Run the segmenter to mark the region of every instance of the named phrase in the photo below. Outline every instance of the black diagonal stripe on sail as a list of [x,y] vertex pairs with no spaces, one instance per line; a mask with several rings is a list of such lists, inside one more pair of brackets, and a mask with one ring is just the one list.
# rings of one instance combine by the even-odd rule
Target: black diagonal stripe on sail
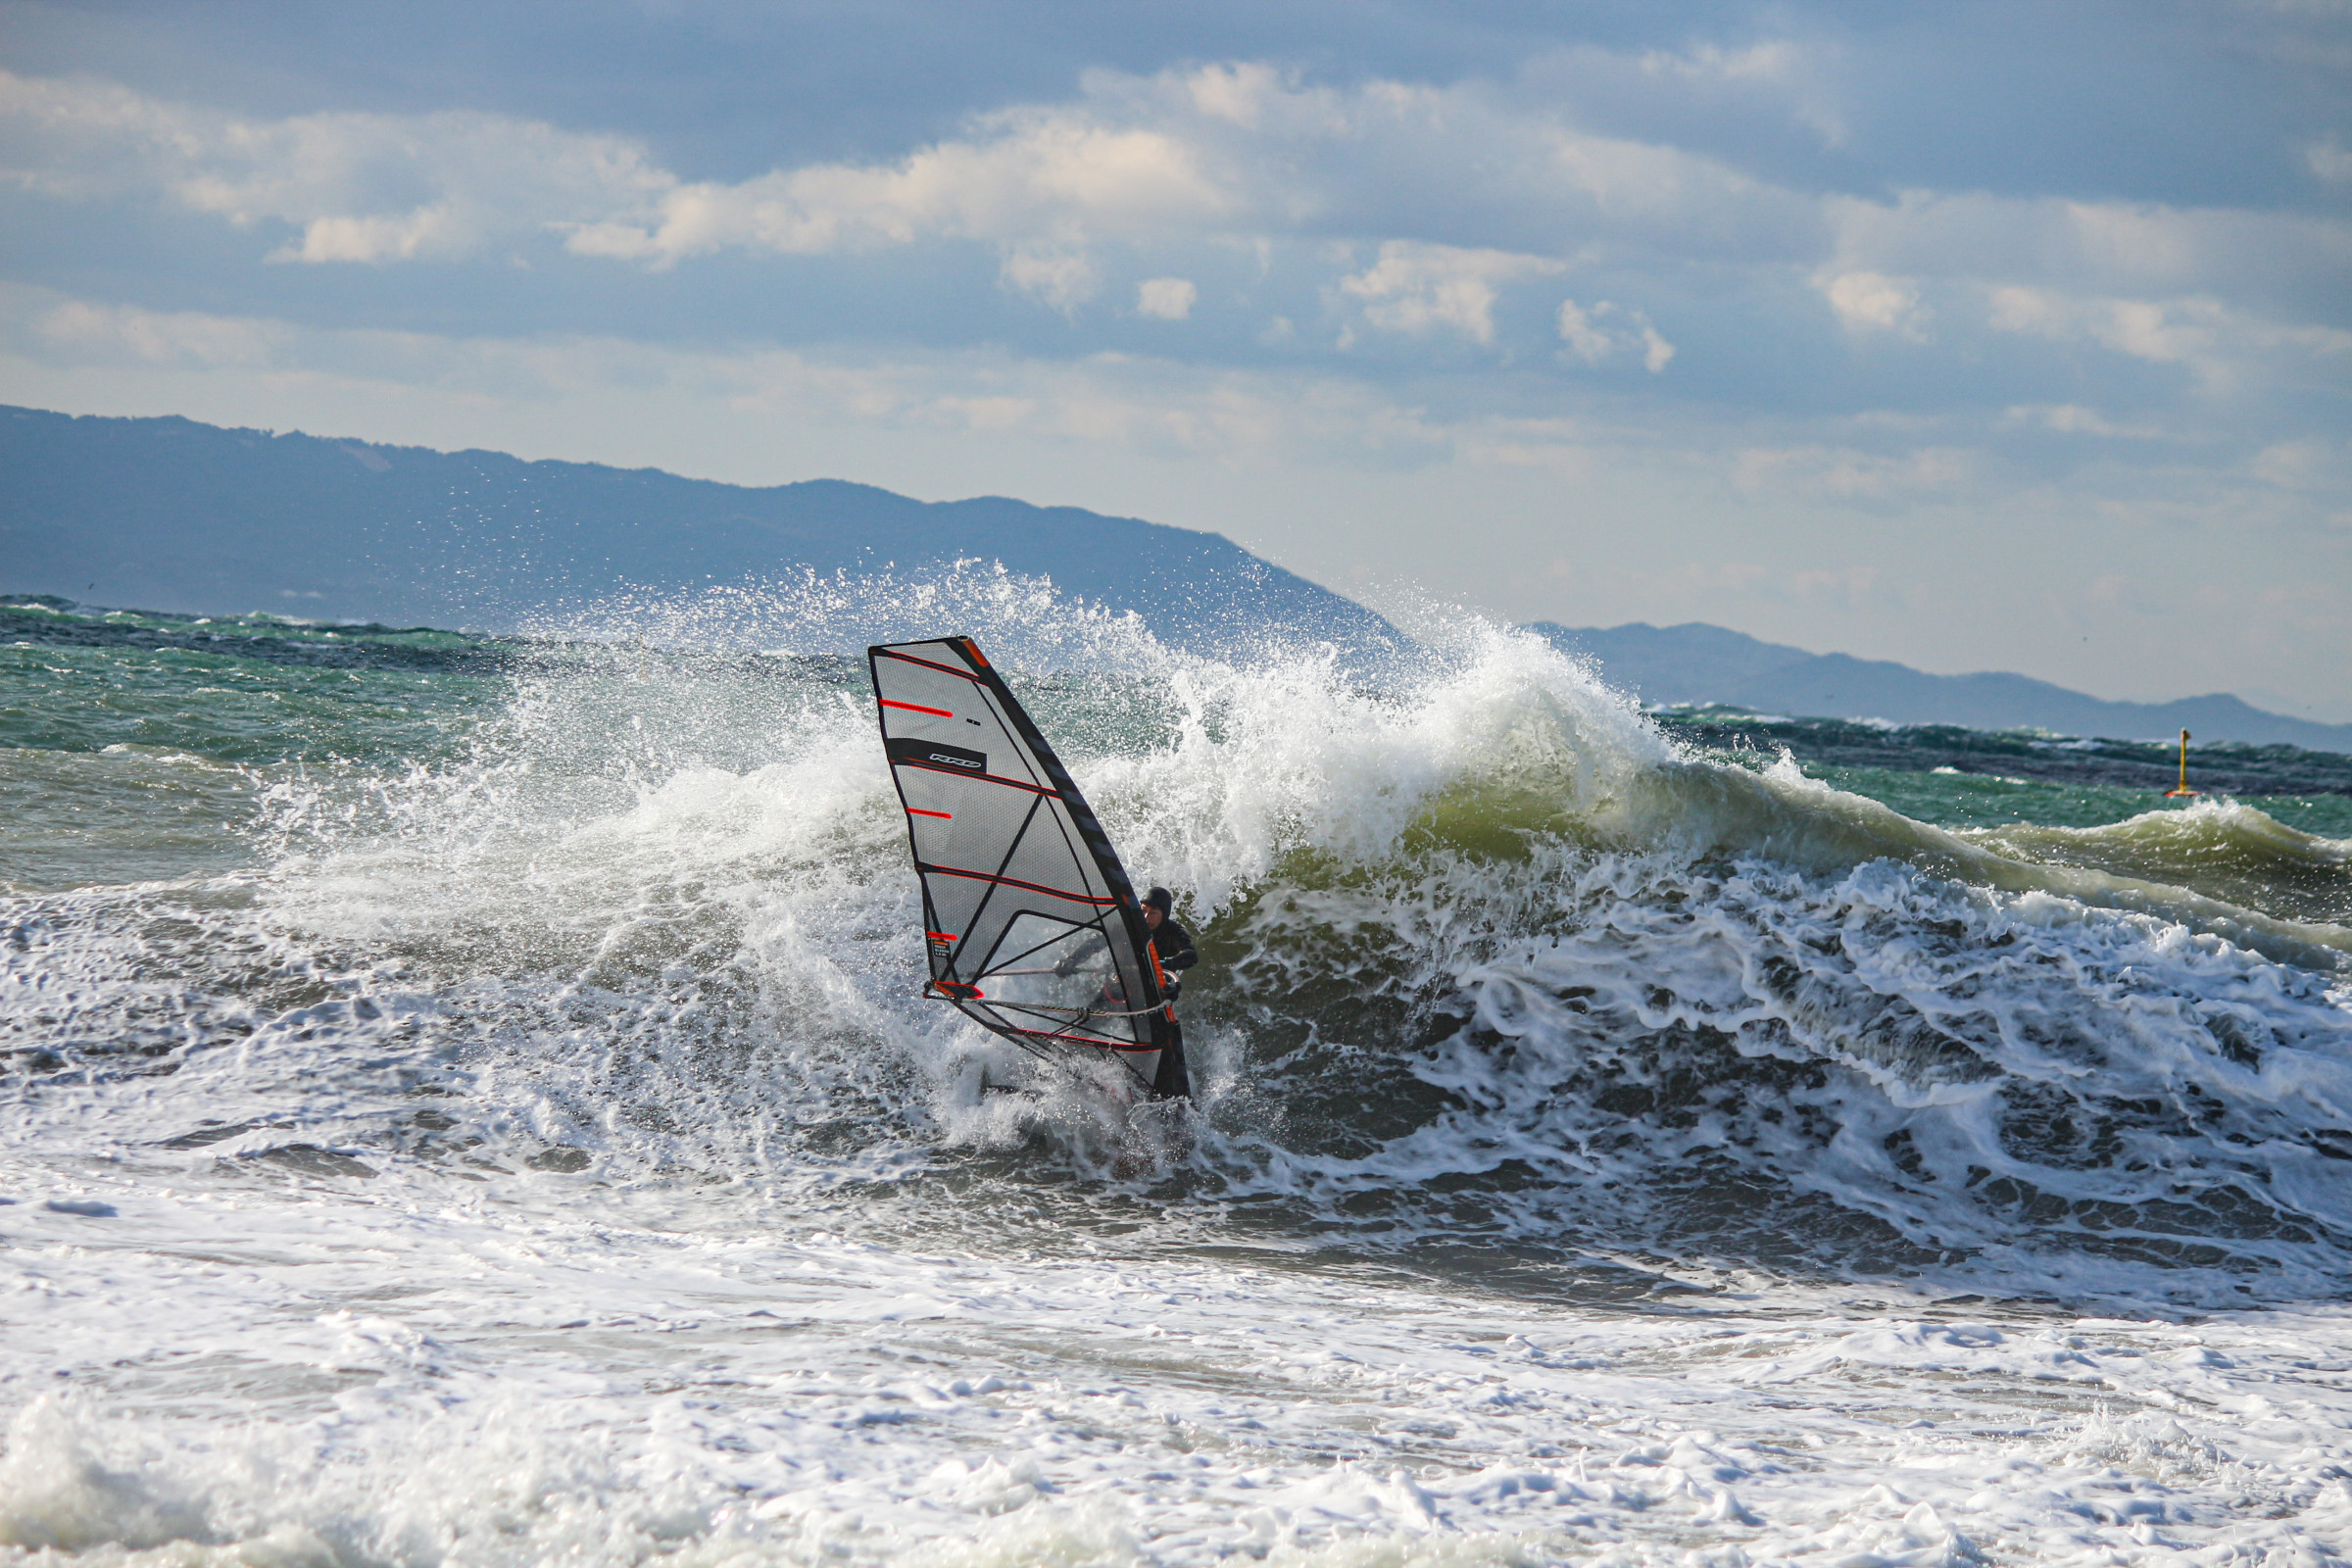
[[1111,898],[1083,893],[1077,893],[1023,879],[924,862],[917,869],[933,873],[962,877],[1034,892],[1070,902],[1107,909],[1115,906],[1115,901]]
[[980,684],[982,680],[980,676],[968,670],[958,670],[945,664],[888,649],[879,649],[871,651],[879,656],[921,666]]
[[[968,918],[965,931],[960,934],[955,956],[958,958],[975,934],[983,929],[983,918],[999,888],[1010,882],[1004,874],[1034,822],[1045,797],[1033,797],[1019,827],[1008,837],[1006,849],[996,873],[986,878],[991,884]],[[947,874],[973,875],[977,874],[946,867],[931,867]],[[983,954],[975,971],[986,966],[989,954]],[[1029,884],[1012,884],[1023,886],[1032,891],[1054,892]]]
[[[1004,1016],[1008,1023],[1014,1015],[1041,1020],[1053,1027],[1056,1038],[1083,1039],[1092,1044],[1109,1045],[1131,1050],[1147,1050],[1152,1048],[1118,1041],[1116,1037],[1093,1026],[1090,1020],[1119,1015],[1081,1009],[1055,1009],[993,999],[979,999],[974,1004]],[[1056,1011],[1077,1014],[1074,1018],[1056,1018]],[[1023,1027],[1015,1022],[1012,1027]]]
[[[996,702],[1000,716],[1031,755],[1031,759],[1053,784],[1072,825],[1078,828],[1100,877],[1112,896],[1132,953],[1142,955],[1150,940],[1131,882],[1089,804],[1053,748],[993,667],[982,665],[981,681]],[[1154,1009],[1147,1018],[1153,1042],[1165,1045],[1166,1022],[1157,1009],[1162,1002],[1157,977],[1147,963],[1136,963],[1145,1003]]]
[[1132,902],[1132,888],[1097,818],[1057,755],[992,669],[988,673],[992,696],[1002,696],[1001,715],[1031,754],[1031,759],[1046,775],[1072,821],[1095,854],[1098,872],[1122,904]]
[[929,862],[916,862],[916,870],[926,874],[951,875],[1032,891],[1071,902],[1099,907],[1115,906],[1114,899],[1080,893],[1074,893],[1020,879],[963,868],[947,866]]
[[1031,1003],[1019,1003],[998,998],[981,1000],[994,1009],[1006,1014],[1016,1014],[1048,1020],[1066,1030],[1084,1029],[1094,1018],[1115,1016],[1090,1007],[1062,1007]]
[[[998,955],[977,978],[986,978],[1068,939],[1071,932],[1094,932],[1103,942],[1106,953],[1110,935],[1103,927],[1102,916],[1092,920],[1066,922],[1066,929],[1052,934],[1030,947],[1010,955]],[[1046,918],[1041,911],[1028,911]]]
[[1052,789],[1024,781],[990,773],[974,773],[962,769],[933,764],[910,759],[891,759],[893,766],[939,773],[964,781],[992,783],[1026,791],[1042,796],[1050,796],[1054,793]]
[[1156,1043],[1136,1044],[1023,1028],[1007,1023],[1000,1026],[1000,1032],[1006,1031],[1036,1039],[1088,1046],[1124,1054],[1138,1054],[1161,1049]]
[[[1050,890],[1007,877],[1008,868],[1037,825],[1037,818],[1048,799],[1058,800],[1067,810],[1067,802],[1055,791],[1049,792],[1034,785],[1018,785],[1016,781],[1007,779],[1001,782],[1038,791],[1018,830],[1010,837],[996,872],[996,880],[982,900],[982,909],[994,899],[998,886],[1014,885],[1067,899],[1070,895],[1060,890]],[[1043,764],[1051,749],[1045,749],[1042,733],[1034,733],[1034,726],[1014,722],[1027,716],[1008,691],[1001,691],[1001,683],[975,674],[972,678],[986,696],[998,719],[1023,743],[1031,754],[1027,760]],[[998,933],[996,943],[974,967],[974,978],[1008,961],[1000,959],[999,954],[1004,938],[1012,928],[1008,921],[1004,930]],[[1045,812],[1058,832],[1060,823],[1051,812]],[[1080,859],[1064,838],[1064,849],[1070,851],[1073,861]],[[1102,902],[1090,896],[1083,901],[1095,906]],[[977,911],[971,925],[974,932],[979,929]],[[972,650],[964,648],[957,650],[969,658]],[[994,677],[994,670],[987,670],[988,677]],[[992,774],[989,781],[998,781]]]
[[[1041,794],[1033,797],[1020,824],[1010,836],[997,873],[985,879],[991,884],[969,914],[950,956],[951,973],[957,973],[961,955],[974,936],[984,928],[984,916],[999,888],[1008,882],[1004,873],[1032,826],[1045,799]],[[934,872],[953,875],[977,876],[974,872],[922,863],[918,859],[917,870],[927,876]],[[988,955],[984,953],[971,977],[975,982],[986,965]],[[1017,883],[1034,891],[1054,891]]]
[[1119,891],[1113,878],[1104,872],[1104,865],[1117,866],[1116,857],[1098,824],[1091,836],[1085,829],[1094,819],[1066,769],[1011,693],[991,668],[983,684],[1001,720],[1028,754],[1026,760],[1045,774],[1051,787],[1043,791],[1058,801],[1070,827],[1077,827],[1085,850],[1070,843],[1062,818],[1054,819],[1055,830],[1062,834],[1064,847],[1076,861],[1092,864],[1115,899]]
[[[868,649],[884,739],[920,736],[946,745],[961,738],[958,714],[992,722],[1012,761],[1001,773],[930,767],[904,746],[889,760],[922,882],[926,931],[945,932],[940,910],[961,900],[934,877],[982,882],[974,907],[950,940],[931,949],[944,982],[964,996],[937,993],[972,1020],[1026,1051],[1046,1056],[1051,1048],[1107,1049],[1127,1062],[1166,1047],[1167,1033],[1135,892],[1106,834],[1053,748],[998,673],[967,638],[952,637]],[[1053,1015],[1003,998],[983,999],[964,976],[963,954],[991,947],[985,962],[968,966],[993,972],[1012,965],[1004,956],[1018,921],[1039,918],[1066,933],[1037,946],[1092,935],[1106,942],[1107,958],[1130,998],[1150,1007],[1112,1015]],[[1032,797],[1018,817],[997,803],[982,820],[1018,824],[1008,841],[992,824],[977,842],[960,839],[955,865],[928,859],[908,790],[929,793],[913,771],[1016,789]],[[981,693],[977,706],[960,689],[938,688],[942,676],[954,676]],[[1054,841],[1039,839],[1041,814],[1054,823]],[[995,868],[986,865],[989,849],[1001,851]]]

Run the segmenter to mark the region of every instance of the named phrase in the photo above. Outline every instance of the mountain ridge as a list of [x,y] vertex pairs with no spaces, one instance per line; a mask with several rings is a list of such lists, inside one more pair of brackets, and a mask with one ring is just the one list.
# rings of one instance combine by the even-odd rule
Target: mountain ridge
[[1695,621],[1663,628],[1640,621],[1609,628],[1575,628],[1541,620],[1529,627],[1565,651],[1595,660],[1604,677],[1655,706],[1714,705],[1794,715],[1878,719],[1900,723],[1946,723],[1984,730],[2037,728],[2073,736],[2142,740],[2170,739],[2184,727],[2200,740],[2288,746],[2352,754],[2352,724],[2327,724],[2269,712],[2222,692],[2158,704],[2114,702],[2008,671],[1936,676],[1893,662],[1813,652]]
[[927,503],[858,482],[827,478],[753,488],[640,468],[377,444],[347,438],[214,426],[179,416],[121,418],[0,406],[0,551],[10,589],[202,612],[243,607],[317,617],[512,627],[553,603],[797,575],[995,560],[1016,574],[1051,577],[1060,593],[1143,616],[1164,640],[1205,650],[1256,642],[1274,628],[1371,654],[1396,651],[1404,640],[1376,612],[1253,555],[1218,534],[996,496]]
[[[1331,641],[1359,657],[1395,654],[1406,641],[1378,613],[1208,532],[994,496],[926,503],[858,481],[825,478],[753,488],[637,468],[211,425],[179,417],[80,416],[0,404],[0,589],[206,613],[246,607],[305,616],[512,628],[555,603],[791,575],[990,560],[1117,612],[1136,612],[1167,642],[1211,652],[1251,646],[1276,630]],[[2141,739],[2177,734],[2352,754],[2352,725],[2286,718],[2223,693],[2160,704],[2113,703],[2012,672],[1933,675],[1898,663],[1806,650],[1701,623],[1578,628],[1541,620],[1529,628],[1600,664],[1606,677],[1656,705],[1716,703],[1763,711]]]

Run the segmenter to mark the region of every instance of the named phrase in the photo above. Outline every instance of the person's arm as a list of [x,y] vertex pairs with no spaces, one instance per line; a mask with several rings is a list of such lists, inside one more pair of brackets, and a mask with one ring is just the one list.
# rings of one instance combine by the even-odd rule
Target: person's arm
[[1182,988],[1182,975],[1178,972],[1194,966],[1198,961],[1198,954],[1188,930],[1171,919],[1164,919],[1154,937],[1154,947],[1162,973],[1162,995],[1165,1000],[1172,1003],[1178,999]]

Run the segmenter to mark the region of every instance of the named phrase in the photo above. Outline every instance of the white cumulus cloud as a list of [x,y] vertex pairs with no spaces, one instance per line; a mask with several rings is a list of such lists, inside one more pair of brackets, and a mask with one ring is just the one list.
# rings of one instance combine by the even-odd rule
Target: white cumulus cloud
[[1817,275],[1814,281],[1845,329],[1851,332],[1890,331],[1915,340],[1924,340],[1927,316],[1916,282],[1872,271],[1852,271],[1832,275]]
[[1063,246],[1017,246],[1006,255],[999,272],[1004,283],[1067,314],[1094,296],[1100,283],[1092,258],[1084,250]]
[[1556,317],[1558,333],[1568,351],[1588,365],[1596,366],[1621,353],[1639,353],[1646,369],[1653,374],[1662,371],[1678,350],[1659,333],[1642,312],[1623,309],[1606,299],[1587,307],[1570,298],[1562,303]]
[[1180,277],[1155,277],[1139,284],[1137,310],[1142,315],[1167,320],[1182,320],[1188,318],[1198,298],[1198,289],[1191,280]]
[[70,300],[36,314],[29,323],[33,336],[48,350],[77,364],[137,364],[173,368],[266,367],[274,363],[292,335],[277,322],[190,312],[163,313]]
[[1103,125],[1067,112],[1001,116],[972,140],[943,142],[886,166],[826,165],[773,172],[739,184],[674,183],[642,210],[569,227],[567,243],[576,253],[663,263],[734,247],[790,255],[871,249],[939,236],[1032,244],[1051,235],[1064,250],[1090,236],[1125,236],[1196,226],[1229,212],[1235,201],[1203,168],[1199,152],[1178,137],[1156,129]]
[[1565,270],[1563,263],[1545,257],[1402,241],[1383,242],[1375,264],[1361,272],[1343,277],[1338,286],[1342,294],[1363,302],[1363,319],[1383,331],[1417,335],[1444,328],[1484,346],[1494,341],[1494,308],[1502,284]]
[[2347,150],[2336,137],[2332,136],[2309,144],[2305,149],[2305,161],[2312,173],[2324,180],[2334,182],[2352,181],[2352,150]]
[[11,181],[48,193],[85,198],[145,189],[243,228],[270,220],[299,228],[299,237],[270,253],[272,261],[376,263],[458,258],[557,225],[633,207],[674,181],[626,138],[567,132],[545,123],[469,111],[424,115],[326,114],[261,122],[145,98],[114,84],[76,79],[36,79],[0,73],[0,124],[11,131]]
[[2279,323],[2204,295],[2165,300],[2079,296],[2051,290],[2010,285],[1991,291],[1986,321],[1993,329],[2065,343],[2087,342],[2124,356],[2158,365],[2178,365],[2191,371],[2209,391],[2237,388],[2268,360],[2329,360],[2352,353],[2352,332],[2323,325]]
[[[1235,355],[1248,337],[1306,353],[1385,334],[1393,347],[1472,345],[1529,363],[1666,367],[1707,330],[1902,338],[1965,357],[1993,335],[2099,345],[2137,365],[2189,366],[2204,387],[2281,387],[2348,340],[2332,322],[2352,252],[2352,222],[2321,214],[1912,189],[1885,198],[1798,189],[1667,140],[1595,133],[1566,88],[1546,97],[1544,74],[1699,95],[1750,94],[1790,114],[1830,92],[1838,74],[1816,50],[1769,40],[1747,47],[1536,62],[1522,80],[1323,84],[1255,61],[1217,62],[1146,75],[1093,71],[1068,97],[981,114],[927,144],[886,158],[811,162],[733,179],[686,178],[638,139],[478,111],[246,117],[151,97],[113,82],[0,74],[0,177],[39,201],[159,203],[254,232],[256,258],[314,267],[406,268],[485,260],[568,266],[567,280],[603,262],[660,272],[723,253],[757,263],[932,246],[941,268],[991,269],[1004,289],[1079,322],[1083,312],[1188,320],[1204,287],[1260,311],[1255,333],[1189,335],[1191,353]],[[1554,318],[1504,309],[1515,289],[1572,272],[1581,282]],[[1999,404],[2110,398],[2112,389],[2002,387]],[[1742,327],[1729,312],[1684,311],[1694,292],[1752,302]],[[2300,149],[2323,179],[2351,159],[2331,140]],[[1792,279],[1807,282],[1830,314],[1782,309]]]

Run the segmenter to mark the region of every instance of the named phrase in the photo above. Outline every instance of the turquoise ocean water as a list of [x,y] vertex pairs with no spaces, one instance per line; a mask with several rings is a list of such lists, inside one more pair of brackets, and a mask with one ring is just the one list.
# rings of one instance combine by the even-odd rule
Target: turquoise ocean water
[[[2199,747],[2183,805],[2162,744],[1704,711],[1647,712],[1532,638],[1476,622],[1437,626],[1412,661],[1359,670],[1311,646],[1207,661],[998,576],[600,608],[523,637],[107,611],[37,599],[0,606],[0,1224],[13,1305],[0,1354],[0,1553],[135,1563],[930,1562],[1655,1563],[2342,1560],[2352,1502],[2352,759],[2281,748]],[[1034,1069],[921,998],[917,908],[857,644],[956,630],[979,636],[1062,750],[1139,878],[1174,886],[1205,958],[1185,999],[1201,1099],[1186,1137],[1143,1136],[1083,1081]]]

